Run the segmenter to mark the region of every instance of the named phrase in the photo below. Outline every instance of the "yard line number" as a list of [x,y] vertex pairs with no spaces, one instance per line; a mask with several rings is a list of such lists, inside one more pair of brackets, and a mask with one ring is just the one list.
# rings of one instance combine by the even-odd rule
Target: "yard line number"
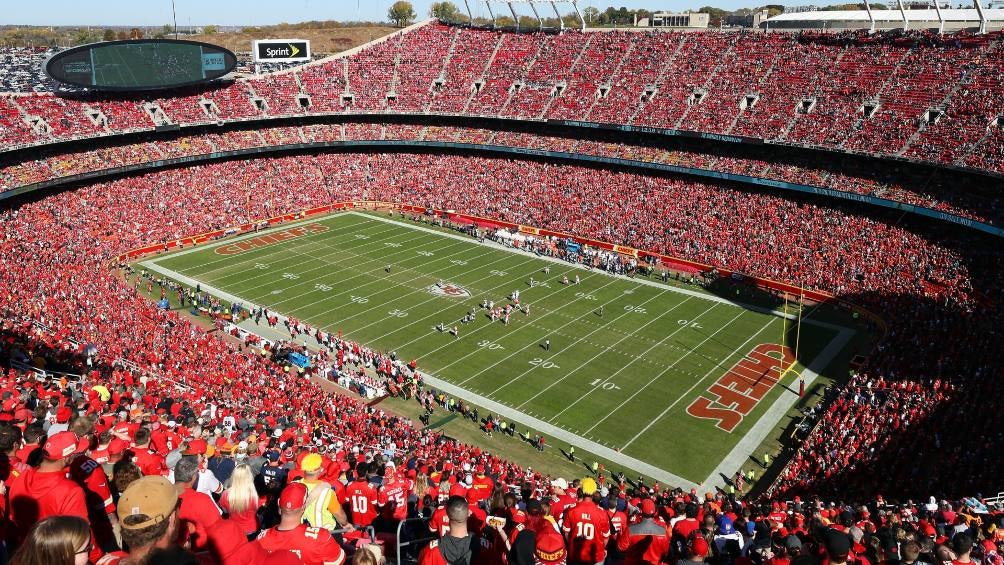
[[549,369],[553,369],[560,368],[558,365],[548,360],[544,360],[540,358],[535,358],[528,362],[531,365],[538,368]]

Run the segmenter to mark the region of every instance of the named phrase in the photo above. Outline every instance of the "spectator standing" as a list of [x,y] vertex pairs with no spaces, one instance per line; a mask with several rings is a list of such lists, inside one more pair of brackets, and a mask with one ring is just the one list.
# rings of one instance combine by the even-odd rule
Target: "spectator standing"
[[419,555],[419,565],[470,565],[478,549],[477,538],[468,531],[467,522],[470,515],[470,509],[467,501],[464,497],[456,496],[451,496],[447,501],[445,506],[449,524],[448,530],[440,539],[432,541]]
[[230,487],[221,495],[220,504],[227,513],[229,519],[236,523],[249,540],[256,538],[259,531],[259,525],[257,515],[258,510],[265,502],[264,497],[259,496],[254,484],[253,473],[248,465],[238,465],[231,476]]
[[73,481],[67,478],[67,468],[80,449],[77,438],[72,432],[63,431],[47,439],[42,447],[43,458],[38,468],[31,468],[15,478],[9,486],[8,497],[9,518],[13,526],[14,540],[22,541],[32,526],[47,517],[59,515],[80,517],[86,521],[88,517],[85,494],[82,488]]
[[302,520],[309,495],[306,485],[300,482],[293,482],[284,488],[279,498],[280,524],[264,531],[258,536],[258,543],[267,551],[289,550],[302,560],[305,565],[342,565],[345,560],[345,553],[327,529],[307,526]]
[[562,527],[569,553],[569,563],[581,565],[602,565],[606,557],[606,547],[610,534],[610,526],[608,514],[597,505],[600,498],[595,480],[589,476],[581,481],[578,491],[580,501],[565,511]]

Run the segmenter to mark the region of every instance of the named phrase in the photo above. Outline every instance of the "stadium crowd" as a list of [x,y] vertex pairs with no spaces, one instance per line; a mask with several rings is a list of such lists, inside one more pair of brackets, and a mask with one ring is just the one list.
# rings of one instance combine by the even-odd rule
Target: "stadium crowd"
[[[152,129],[156,122],[141,107],[146,101],[158,106],[168,121],[188,124],[254,117],[339,112],[427,112],[622,123],[734,135],[911,158],[1002,172],[1000,122],[1004,109],[998,98],[1004,46],[998,34],[972,35],[962,32],[943,37],[926,31],[859,34],[708,32],[513,33],[432,23],[379,41],[348,57],[323,60],[287,72],[267,74],[163,97],[142,97],[106,102],[99,96],[53,97],[50,84],[35,72],[24,72],[24,49],[0,51],[0,75],[9,77],[0,90],[43,94],[0,98],[0,139],[13,144],[40,143],[72,136],[96,136],[137,127]],[[86,115],[97,105],[108,120],[92,122]],[[40,117],[44,126],[28,127],[30,117]]]
[[286,126],[193,135],[68,153],[58,149],[37,151],[27,160],[0,168],[0,189],[9,189],[100,169],[118,167],[163,159],[205,154],[215,152],[307,142],[374,140],[436,141],[488,144],[618,158],[712,170],[833,189],[921,206],[997,225],[1004,224],[1004,213],[997,199],[985,197],[990,185],[979,186],[979,182],[962,183],[958,175],[921,173],[915,174],[896,166],[867,167],[847,162],[830,162],[823,164],[810,157],[791,157],[785,161],[666,149],[654,146],[592,141],[558,136],[451,126],[442,127],[421,125],[352,122],[343,124],[322,124],[300,127]]
[[[831,563],[956,558],[964,564],[974,539],[985,561],[997,563],[1000,513],[969,500],[888,506],[873,494],[895,497],[924,490],[958,498],[993,484],[1000,413],[973,410],[966,398],[1000,398],[1000,383],[989,374],[1000,360],[992,339],[948,339],[963,327],[974,335],[998,335],[995,315],[972,317],[975,309],[1000,309],[1000,252],[956,233],[929,240],[906,229],[834,209],[726,188],[579,168],[476,158],[420,155],[326,155],[216,164],[117,180],[30,202],[3,213],[0,294],[5,300],[3,355],[85,373],[81,383],[39,380],[16,369],[3,374],[0,440],[8,459],[9,549],[20,546],[25,564],[42,539],[64,539],[46,529],[71,529],[73,515],[88,521],[62,555],[108,554],[102,562],[178,562],[180,546],[222,563],[282,562],[281,549],[296,549],[305,562],[340,564],[348,550],[361,560],[392,546],[396,522],[410,515],[431,517],[429,529],[444,537],[421,554],[420,563],[567,563],[690,561],[761,563],[781,559]],[[273,363],[260,349],[214,336],[173,312],[163,312],[135,291],[139,283],[107,265],[126,249],[335,201],[363,197],[420,203],[616,241],[832,291],[890,317],[877,352],[823,416],[820,428],[799,451],[772,494],[781,500],[805,491],[869,504],[851,508],[795,498],[792,507],[745,505],[721,493],[704,496],[605,477],[589,477],[571,485],[412,426],[408,421],[322,387]],[[394,378],[415,371],[356,344],[341,341],[339,363],[375,367]],[[944,445],[943,459],[901,464],[933,443]],[[350,524],[355,528],[334,541],[325,531]],[[113,551],[124,542],[129,556]],[[379,533],[367,540],[367,525]]]

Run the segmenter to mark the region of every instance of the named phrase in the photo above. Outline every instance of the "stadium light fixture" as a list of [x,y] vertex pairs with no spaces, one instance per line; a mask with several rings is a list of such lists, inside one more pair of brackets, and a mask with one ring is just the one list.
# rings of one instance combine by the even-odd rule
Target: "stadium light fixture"
[[[497,24],[497,17],[495,12],[492,8],[493,1],[501,3],[504,2],[508,7],[516,23],[517,29],[519,28],[519,17],[516,12],[514,4],[523,4],[528,5],[542,27],[543,27],[543,19],[537,10],[536,5],[546,3],[550,4],[559,23],[559,29],[565,30],[564,22],[556,4],[570,4],[575,14],[580,22],[580,29],[585,29],[586,23],[577,5],[577,0],[482,0],[484,3],[494,24]],[[474,20],[468,0],[464,0],[465,6],[472,22]]]

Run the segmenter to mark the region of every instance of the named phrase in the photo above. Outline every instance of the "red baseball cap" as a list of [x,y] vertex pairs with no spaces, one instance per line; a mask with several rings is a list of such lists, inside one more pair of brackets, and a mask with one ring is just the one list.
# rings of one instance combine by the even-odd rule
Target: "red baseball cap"
[[187,447],[183,453],[185,456],[198,455],[204,455],[207,451],[207,444],[205,440],[199,439],[188,441]]
[[55,460],[72,455],[78,452],[78,439],[74,433],[69,431],[64,431],[56,434],[46,440],[43,448],[44,454],[46,459]]
[[691,550],[694,556],[707,556],[709,552],[709,547],[707,541],[702,537],[696,537],[692,543]]
[[306,485],[301,482],[292,482],[283,489],[279,499],[279,508],[287,510],[293,510],[301,508],[305,506],[308,495],[308,491]]
[[641,513],[646,516],[654,516],[656,513],[656,506],[653,500],[649,499],[646,499],[641,502],[640,507]]
[[452,485],[449,492],[449,496],[457,496],[466,497],[467,489],[462,485],[458,483],[453,485]]
[[66,406],[62,406],[57,410],[56,415],[56,419],[57,423],[65,423],[69,422],[72,414],[72,410]]
[[107,448],[109,455],[117,455],[125,452],[129,447],[129,443],[121,438],[115,437],[110,442]]

